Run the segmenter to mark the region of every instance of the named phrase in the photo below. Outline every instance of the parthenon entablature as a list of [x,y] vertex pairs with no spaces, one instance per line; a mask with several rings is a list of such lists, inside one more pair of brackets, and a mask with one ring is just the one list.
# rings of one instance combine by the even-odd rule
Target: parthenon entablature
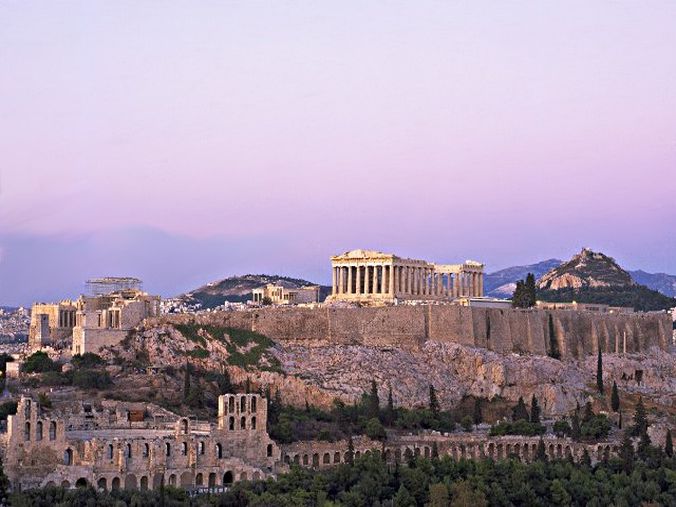
[[483,263],[468,260],[460,264],[437,264],[423,260],[405,258],[390,254],[372,250],[357,249],[332,257],[332,293],[331,300],[340,300],[358,302],[393,302],[397,300],[450,300],[461,297],[483,297]]

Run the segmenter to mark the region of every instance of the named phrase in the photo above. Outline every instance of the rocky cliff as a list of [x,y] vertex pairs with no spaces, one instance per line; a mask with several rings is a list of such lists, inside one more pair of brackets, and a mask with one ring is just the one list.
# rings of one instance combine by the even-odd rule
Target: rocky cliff
[[540,278],[537,283],[537,288],[545,290],[556,290],[564,288],[599,287],[627,287],[635,284],[630,274],[619,266],[614,259],[602,253],[592,251],[585,248],[570,260],[552,269]]

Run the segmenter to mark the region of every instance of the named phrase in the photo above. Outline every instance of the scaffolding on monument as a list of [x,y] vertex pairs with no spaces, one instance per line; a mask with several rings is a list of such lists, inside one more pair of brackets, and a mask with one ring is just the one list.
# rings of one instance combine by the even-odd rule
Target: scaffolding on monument
[[140,279],[132,277],[102,277],[90,279],[85,282],[86,293],[90,296],[100,296],[109,294],[113,292],[118,292],[128,290],[142,290],[142,282]]

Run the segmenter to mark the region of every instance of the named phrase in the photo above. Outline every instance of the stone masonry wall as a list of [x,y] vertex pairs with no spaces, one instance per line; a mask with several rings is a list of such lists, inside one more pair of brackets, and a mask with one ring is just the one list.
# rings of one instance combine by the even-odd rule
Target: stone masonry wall
[[654,346],[667,351],[671,333],[671,318],[665,313],[609,314],[553,310],[507,310],[465,307],[453,305],[426,305],[422,306],[399,306],[372,308],[269,308],[240,312],[224,312],[199,315],[174,315],[161,317],[162,321],[173,323],[193,321],[204,324],[214,324],[256,331],[276,341],[293,342],[309,346],[336,344],[419,349],[426,340],[458,343],[463,345],[481,347],[501,353],[528,353],[544,355],[551,351],[551,330],[562,358],[579,358],[596,353],[598,347],[607,352],[643,352]]

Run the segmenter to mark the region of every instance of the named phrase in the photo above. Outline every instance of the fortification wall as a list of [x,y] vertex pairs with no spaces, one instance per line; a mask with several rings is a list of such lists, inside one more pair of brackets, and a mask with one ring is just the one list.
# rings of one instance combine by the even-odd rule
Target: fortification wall
[[204,324],[214,324],[256,331],[277,341],[302,343],[309,346],[333,344],[353,344],[384,347],[418,348],[427,340],[456,343],[486,348],[501,353],[530,353],[544,355],[550,352],[554,342],[562,358],[577,358],[596,353],[598,347],[607,352],[641,352],[655,346],[667,351],[672,329],[672,319],[666,314],[597,314],[585,312],[553,310],[508,310],[464,307],[455,305],[427,305],[423,306],[399,306],[372,308],[267,308],[250,311],[213,313],[195,316],[189,315],[164,316],[163,320],[176,323],[194,321]]

